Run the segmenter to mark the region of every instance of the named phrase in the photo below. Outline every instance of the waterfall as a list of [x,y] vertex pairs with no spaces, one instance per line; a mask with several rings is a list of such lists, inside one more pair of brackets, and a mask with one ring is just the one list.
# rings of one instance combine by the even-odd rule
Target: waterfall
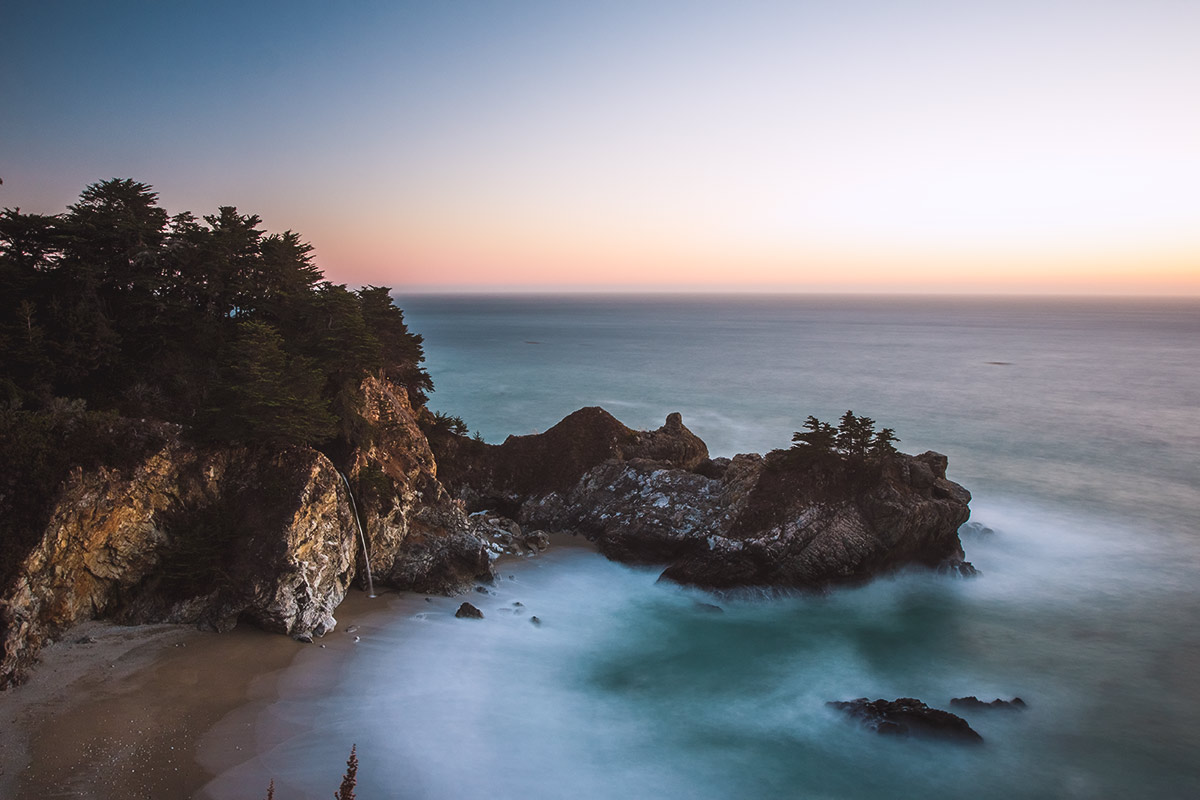
[[355,522],[360,538],[366,571],[368,586],[368,595],[372,598],[376,597],[373,586],[373,579],[369,559],[369,553],[365,536],[364,528],[358,512],[355,500],[346,475],[340,471],[337,471],[346,489],[349,499]]

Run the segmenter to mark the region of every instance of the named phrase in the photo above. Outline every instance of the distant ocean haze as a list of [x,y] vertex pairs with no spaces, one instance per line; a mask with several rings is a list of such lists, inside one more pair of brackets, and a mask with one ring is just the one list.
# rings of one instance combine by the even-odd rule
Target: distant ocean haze
[[1183,515],[1200,524],[1200,301],[798,296],[414,296],[397,298],[413,328],[425,335],[428,364],[437,386],[431,406],[459,416],[490,441],[547,428],[578,407],[600,404],[631,427],[657,427],[672,410],[720,456],[784,447],[809,413],[833,422],[848,408],[895,429],[908,453],[932,449],[949,455],[952,476],[973,490],[1099,505],[1137,521],[1151,519],[1169,529]]
[[[973,520],[994,533],[964,533],[965,553],[983,574],[971,581],[911,572],[818,596],[731,600],[656,581],[659,570],[614,564],[585,549],[565,548],[505,568],[488,594],[472,593],[484,620],[455,620],[456,598],[397,598],[375,617],[331,692],[312,695],[302,666],[283,677],[283,696],[260,716],[261,731],[277,730],[279,720],[305,720],[295,734],[264,738],[260,758],[224,775],[212,787],[257,785],[273,775],[288,797],[313,797],[352,740],[359,745],[359,795],[444,799],[480,794],[508,798],[613,797],[768,798],[1200,796],[1200,579],[1200,418],[1200,303],[1192,301],[814,297],[511,297],[414,296],[397,298],[414,330],[425,336],[435,409],[462,417],[489,441],[544,430],[578,407],[600,404],[631,427],[656,428],[672,410],[720,456],[787,446],[809,413],[833,423],[848,408],[895,429],[906,452],[934,449],[950,456],[950,477],[973,491]],[[982,748],[878,737],[826,708],[826,700],[915,696],[938,708],[961,695],[1026,699],[1026,712],[963,712],[986,741]]]

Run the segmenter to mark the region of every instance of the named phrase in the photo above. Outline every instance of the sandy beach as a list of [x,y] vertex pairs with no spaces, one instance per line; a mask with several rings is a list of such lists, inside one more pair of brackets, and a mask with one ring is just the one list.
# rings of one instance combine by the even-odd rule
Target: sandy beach
[[[61,640],[43,649],[28,681],[0,695],[0,798],[195,798],[205,800],[265,797],[268,783],[274,778],[278,790],[286,787],[289,777],[275,774],[258,757],[265,750],[296,735],[303,722],[273,718],[269,708],[282,697],[319,695],[337,680],[360,639],[369,639],[375,627],[427,607],[424,594],[386,592],[373,599],[354,589],[337,608],[338,628],[310,645],[244,625],[224,635],[177,625],[123,626],[101,621],[87,622],[67,631]],[[592,546],[574,536],[552,535],[554,548]],[[329,792],[333,792],[345,763],[329,764]],[[439,598],[434,603],[457,605],[459,598]]]
[[[310,652],[316,667],[307,674],[336,676],[340,656],[355,640],[346,631],[357,617],[382,607],[355,590],[338,610],[339,628],[311,646],[246,626],[223,635],[173,625],[125,626],[93,621],[69,630],[62,640],[45,649],[28,682],[0,695],[0,796],[7,798],[177,798],[206,796],[201,789],[217,774],[254,757],[254,716],[274,699],[279,676],[299,654]],[[265,796],[265,785],[244,788],[239,794],[248,797]]]

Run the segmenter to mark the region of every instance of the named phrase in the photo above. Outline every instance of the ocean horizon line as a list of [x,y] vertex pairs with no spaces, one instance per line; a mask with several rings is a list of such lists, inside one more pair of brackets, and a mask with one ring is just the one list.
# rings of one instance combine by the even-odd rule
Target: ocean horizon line
[[1200,303],[1200,294],[1173,294],[1033,292],[869,291],[829,291],[749,289],[630,289],[614,288],[592,289],[554,288],[539,289],[517,288],[420,289],[391,287],[392,296],[455,298],[534,298],[538,297],[613,298],[659,298],[700,299],[723,298],[772,299],[794,298],[833,299],[909,299],[997,301],[1118,301]]

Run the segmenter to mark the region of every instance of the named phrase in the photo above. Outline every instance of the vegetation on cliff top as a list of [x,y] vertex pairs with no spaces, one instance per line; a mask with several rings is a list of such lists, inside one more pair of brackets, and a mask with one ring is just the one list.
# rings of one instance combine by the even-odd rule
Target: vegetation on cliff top
[[856,415],[849,409],[841,418],[837,427],[821,421],[813,415],[808,416],[802,427],[806,430],[793,433],[792,452],[819,457],[835,455],[851,459],[881,458],[897,453],[895,445],[899,440],[891,428],[874,429],[875,421],[869,417]]
[[325,280],[311,258],[311,246],[290,230],[276,235],[262,231],[260,218],[227,206],[200,220],[186,212],[169,216],[148,184],[115,179],[88,186],[64,214],[46,216],[5,209],[0,215],[0,346],[5,355],[0,400],[8,409],[47,410],[60,398],[83,399],[89,408],[182,423],[197,437],[224,441],[322,445],[352,440],[367,433],[356,407],[359,383],[367,373],[381,374],[406,387],[415,406],[422,406],[433,384],[423,367],[422,337],[410,333],[386,286],[354,290]]
[[19,562],[45,526],[57,488],[72,468],[131,464],[178,433],[197,440],[270,445],[309,444],[335,457],[371,440],[374,432],[359,410],[361,379],[373,373],[404,386],[415,407],[422,407],[433,384],[423,366],[422,337],[409,331],[386,286],[355,290],[327,281],[312,260],[311,247],[292,231],[276,234],[262,231],[260,218],[227,206],[199,220],[187,212],[169,216],[148,184],[115,179],[88,186],[64,214],[22,214],[18,208],[0,211],[0,467],[0,585],[6,585]]

